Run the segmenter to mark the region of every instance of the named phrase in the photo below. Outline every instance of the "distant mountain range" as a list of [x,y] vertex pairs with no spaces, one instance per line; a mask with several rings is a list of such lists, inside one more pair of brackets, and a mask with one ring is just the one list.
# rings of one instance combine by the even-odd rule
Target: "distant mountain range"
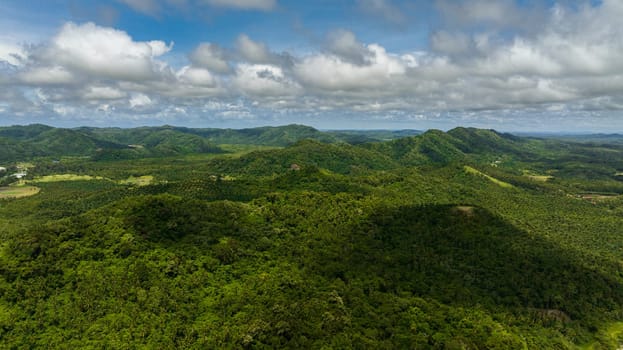
[[389,131],[385,130],[363,131],[320,131],[311,127],[299,125],[291,125],[275,127],[263,127],[244,129],[200,129],[170,126],[133,128],[129,129],[117,128],[99,128],[85,127],[69,129],[57,128],[39,124],[5,127],[0,128],[0,161],[11,161],[43,157],[82,156],[97,159],[127,159],[166,156],[194,153],[218,153],[223,151],[218,145],[233,144],[275,146],[284,147],[305,139],[311,139],[326,143],[342,142],[355,144],[392,139],[415,135],[421,132],[414,130]]
[[[372,130],[320,131],[309,126],[295,125],[241,129],[197,129],[171,126],[130,128],[96,128],[86,127],[67,129],[36,125],[0,127],[0,162],[22,161],[38,158],[87,157],[94,161],[172,156],[203,153],[224,153],[227,145],[249,145],[285,147],[281,149],[250,153],[234,159],[213,160],[213,165],[226,173],[266,174],[282,172],[293,164],[311,165],[344,174],[366,169],[386,170],[404,166],[440,165],[454,163],[495,164],[502,161],[530,163],[533,168],[550,163],[551,159],[557,159],[556,166],[548,168],[562,176],[566,175],[588,179],[611,178],[623,171],[623,151],[621,145],[623,138],[616,135],[557,136],[549,138],[521,137],[492,130],[459,127],[446,132],[438,130],[419,131],[415,130]],[[600,167],[577,166],[579,163],[589,164],[600,158]]]

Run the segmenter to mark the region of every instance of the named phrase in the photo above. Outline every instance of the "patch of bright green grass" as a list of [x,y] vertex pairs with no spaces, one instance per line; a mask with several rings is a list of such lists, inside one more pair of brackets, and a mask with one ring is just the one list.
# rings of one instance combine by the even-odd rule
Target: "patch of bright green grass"
[[468,166],[464,166],[464,170],[469,174],[471,174],[481,176],[494,183],[504,188],[513,188],[514,186],[506,182],[502,181],[483,173],[480,171],[472,167]]

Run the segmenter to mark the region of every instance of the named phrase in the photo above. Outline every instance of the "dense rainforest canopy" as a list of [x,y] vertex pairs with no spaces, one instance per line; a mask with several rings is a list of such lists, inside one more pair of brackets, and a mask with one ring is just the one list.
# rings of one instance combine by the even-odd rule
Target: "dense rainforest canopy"
[[[304,126],[234,130],[172,128],[108,129],[60,129],[35,125],[0,129],[0,204],[0,347],[10,349],[33,348],[137,348],[174,349],[244,348],[343,349],[616,349],[623,341],[623,148],[620,139],[613,136],[556,140],[520,137],[488,130],[459,128],[446,132],[323,132]],[[23,172],[26,176],[18,181],[13,173]]]

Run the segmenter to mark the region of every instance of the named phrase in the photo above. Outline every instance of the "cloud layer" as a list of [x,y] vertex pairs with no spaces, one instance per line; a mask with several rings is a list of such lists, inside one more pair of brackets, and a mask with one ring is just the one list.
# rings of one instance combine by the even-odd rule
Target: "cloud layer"
[[[518,114],[559,115],[600,111],[607,115],[623,110],[623,19],[623,1],[605,0],[599,5],[572,7],[557,4],[531,17],[535,8],[522,8],[512,1],[469,0],[457,1],[437,0],[436,8],[448,24],[431,31],[429,49],[392,52],[381,43],[364,43],[349,29],[332,30],[317,50],[303,52],[274,52],[269,45],[243,33],[227,47],[208,42],[198,43],[192,51],[185,53],[187,60],[181,67],[167,61],[167,54],[174,52],[174,44],[160,40],[138,41],[123,31],[90,23],[65,23],[54,36],[41,45],[0,44],[0,114],[18,116],[52,116],[77,120],[83,117],[97,115],[118,120],[147,120],[151,117],[160,120],[251,118],[277,117],[281,115],[304,115],[312,118],[321,112],[365,119],[409,120],[434,119],[443,114],[454,113],[469,117],[475,110],[484,115],[514,116]],[[269,11],[278,5],[274,0],[205,0],[212,5]],[[387,20],[404,22],[404,18],[389,1],[360,1],[359,5],[374,9]],[[161,3],[151,0],[122,0],[128,5],[143,13],[158,13]],[[533,18],[532,25],[526,27],[527,18]]]

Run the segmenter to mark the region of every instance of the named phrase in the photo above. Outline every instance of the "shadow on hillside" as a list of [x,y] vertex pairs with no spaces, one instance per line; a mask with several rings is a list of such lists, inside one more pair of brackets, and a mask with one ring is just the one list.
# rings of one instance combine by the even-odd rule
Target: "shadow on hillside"
[[[355,226],[341,256],[319,267],[327,277],[338,277],[348,281],[371,281],[372,288],[384,292],[408,292],[419,296],[433,298],[449,305],[470,306],[478,305],[494,310],[504,308],[513,310],[534,309],[549,310],[573,319],[592,320],[605,312],[622,309],[623,301],[623,287],[620,282],[602,273],[584,267],[578,257],[548,241],[531,236],[481,208],[441,205],[417,207],[411,206],[378,210],[362,224]],[[332,260],[325,256],[319,260]]]

